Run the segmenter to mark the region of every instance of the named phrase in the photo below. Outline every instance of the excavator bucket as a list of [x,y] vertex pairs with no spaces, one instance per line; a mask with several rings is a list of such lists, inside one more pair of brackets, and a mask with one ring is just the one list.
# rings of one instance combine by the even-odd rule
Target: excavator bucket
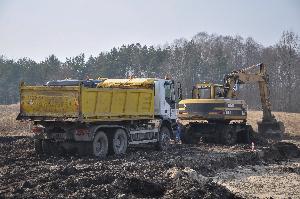
[[284,123],[280,121],[259,121],[258,123],[257,121],[258,127],[258,132],[265,136],[265,137],[278,139],[282,139],[282,137],[284,133],[285,130]]

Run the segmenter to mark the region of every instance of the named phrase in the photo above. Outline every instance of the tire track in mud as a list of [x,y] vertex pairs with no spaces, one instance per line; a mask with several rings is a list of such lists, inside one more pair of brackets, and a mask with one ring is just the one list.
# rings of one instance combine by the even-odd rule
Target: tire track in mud
[[[38,156],[33,149],[33,140],[29,137],[0,137],[0,197],[11,198],[18,197],[25,198],[29,197],[42,198],[76,198],[80,197],[95,198],[214,198],[241,198],[223,186],[213,182],[212,177],[223,170],[235,168],[239,166],[275,163],[289,158],[299,155],[298,150],[291,145],[285,144],[271,146],[258,146],[257,152],[251,152],[248,145],[224,146],[209,144],[203,144],[190,146],[184,145],[173,145],[168,152],[160,152],[147,147],[130,148],[127,154],[122,157],[109,157],[103,160],[86,157],[81,158],[76,156]],[[295,153],[289,153],[292,147]]]

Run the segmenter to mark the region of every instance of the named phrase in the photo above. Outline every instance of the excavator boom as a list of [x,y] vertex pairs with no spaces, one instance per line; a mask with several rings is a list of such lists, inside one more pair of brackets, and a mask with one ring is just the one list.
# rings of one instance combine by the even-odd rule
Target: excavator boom
[[[275,137],[280,137],[284,131],[284,126],[282,122],[276,120],[274,116],[271,111],[270,95],[269,82],[269,77],[266,71],[266,67],[263,63],[259,63],[261,64],[254,65],[244,69],[233,71],[229,74],[225,76],[224,81],[224,92],[225,98],[234,98],[236,95],[234,87],[238,84],[254,83],[258,83],[261,105],[262,105],[263,115],[262,121],[258,122],[258,129],[260,133],[267,134],[274,134]],[[260,69],[255,72],[251,72],[258,67]]]

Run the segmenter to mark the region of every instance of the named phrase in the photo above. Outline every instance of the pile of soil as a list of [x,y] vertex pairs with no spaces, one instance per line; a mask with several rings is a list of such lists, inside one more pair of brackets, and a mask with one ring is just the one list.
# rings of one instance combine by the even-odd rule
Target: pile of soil
[[[127,154],[122,157],[117,157],[111,156],[106,159],[102,160],[87,157],[67,156],[40,156],[36,154],[33,148],[33,140],[29,137],[0,137],[0,197],[11,198],[18,197],[29,198],[27,197],[77,198],[81,197],[94,198],[241,198],[225,187],[213,181],[212,177],[226,169],[233,169],[245,165],[249,165],[266,164],[274,161],[274,158],[266,158],[266,153],[264,156],[252,151],[248,145],[225,146],[211,144],[187,145],[172,145],[170,150],[166,152],[156,151],[151,147],[130,148]],[[264,146],[258,146],[256,150],[265,151],[279,151],[276,161],[283,160],[290,156],[281,154],[280,151],[288,151],[286,147],[279,145],[273,148]]]

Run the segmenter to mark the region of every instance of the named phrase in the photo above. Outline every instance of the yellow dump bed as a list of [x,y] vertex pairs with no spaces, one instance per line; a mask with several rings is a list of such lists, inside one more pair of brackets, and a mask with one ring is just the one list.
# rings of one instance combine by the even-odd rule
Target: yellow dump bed
[[154,90],[152,84],[154,84],[154,80],[148,79],[143,80],[139,79],[139,81],[132,81],[132,88],[127,80],[124,85],[124,81],[118,81],[104,80],[108,82],[97,86],[97,88],[84,87],[83,85],[73,86],[29,86],[21,85],[20,90],[20,110],[19,119],[42,120],[60,120],[93,121],[129,120],[146,119],[152,119],[154,116]]

